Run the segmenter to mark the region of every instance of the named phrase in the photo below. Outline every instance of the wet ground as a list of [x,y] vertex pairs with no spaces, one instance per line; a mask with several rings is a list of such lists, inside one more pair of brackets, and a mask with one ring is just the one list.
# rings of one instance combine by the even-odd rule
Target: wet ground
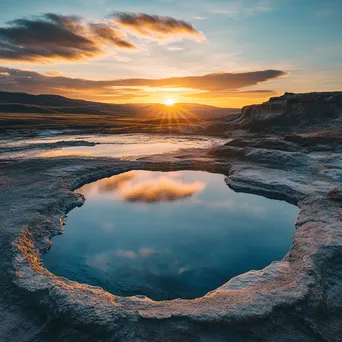
[[0,141],[0,159],[15,158],[57,157],[64,156],[106,157],[121,158],[135,158],[150,155],[174,152],[181,149],[192,148],[210,148],[228,141],[223,139],[210,137],[200,137],[176,136],[149,134],[114,134],[110,135],[90,134],[66,134],[62,131],[41,131],[37,137],[16,138],[14,137]]

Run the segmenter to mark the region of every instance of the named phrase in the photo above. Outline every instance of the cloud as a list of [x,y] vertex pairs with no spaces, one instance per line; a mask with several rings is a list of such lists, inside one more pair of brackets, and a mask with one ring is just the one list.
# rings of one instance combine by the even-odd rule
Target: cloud
[[112,81],[98,81],[76,78],[71,78],[60,76],[52,76],[41,73],[31,71],[7,68],[0,66],[0,90],[4,91],[21,92],[26,92],[36,94],[55,94],[88,99],[102,99],[110,96],[113,98],[123,98],[128,99],[134,96],[139,96],[137,90],[129,88],[112,89]]
[[200,76],[177,77],[157,79],[145,79],[141,78],[118,80],[112,81],[112,86],[137,86],[160,87],[187,88],[204,90],[219,91],[230,89],[235,89],[259,84],[258,83],[267,81],[271,79],[286,75],[286,72],[275,70],[265,70],[261,71],[240,73],[217,73]]
[[147,39],[159,41],[168,40],[176,40],[189,39],[197,41],[201,41],[205,40],[204,35],[194,27],[191,23],[181,20],[166,16],[151,15],[144,13],[139,13],[115,12],[111,15],[114,18],[112,23],[126,30],[130,33],[138,37],[142,37]]
[[42,63],[50,62],[54,60],[61,60],[76,61],[95,57],[107,53],[106,48],[111,47],[128,50],[138,50],[137,46],[126,38],[126,31],[137,37],[157,41],[170,41],[188,39],[199,41],[203,41],[205,36],[190,23],[170,17],[159,16],[142,13],[138,14],[119,12],[115,12],[111,17],[112,21],[96,22],[90,22],[79,16],[69,16],[50,13],[29,18],[21,18],[10,21],[5,27],[0,27],[0,60]]
[[[206,186],[201,182],[197,182],[185,183],[175,177],[175,175],[155,177],[154,175],[147,171],[130,171],[102,180],[97,187],[99,193],[117,193],[118,197],[124,200],[136,202],[135,201],[148,203],[173,201],[189,197],[203,190]],[[140,254],[143,255],[151,254],[150,251],[142,250]],[[82,190],[87,189],[85,185]]]
[[[123,173],[107,178],[102,179],[95,188],[93,183],[87,184],[82,187],[82,192],[86,197],[90,194],[95,190],[99,193],[111,193],[119,190],[139,175],[139,171],[132,171]],[[58,155],[61,153],[68,153],[68,151],[52,151],[53,156]],[[47,153],[42,153],[43,156],[50,156],[50,152],[45,152]],[[77,152],[69,152],[73,153],[77,154]],[[83,155],[83,152],[80,153]]]
[[218,8],[213,8],[208,11],[213,14],[224,15],[228,17],[233,18],[249,17],[259,13],[263,13],[272,11],[271,0],[262,0],[258,1],[252,0],[243,0],[231,3],[227,6]]
[[173,201],[189,197],[203,190],[205,186],[200,182],[186,183],[165,177],[160,177],[159,179],[149,180],[137,183],[130,186],[131,187],[124,188],[120,194],[120,196],[126,200],[131,201],[136,201],[150,203],[163,201],[164,202]]
[[[120,258],[120,264],[121,266],[124,258],[128,262],[134,262],[130,266],[131,268],[134,264],[137,268],[141,268],[139,262],[143,262],[143,259],[147,259],[157,255],[161,255],[167,253],[167,251],[163,251],[150,248],[142,248],[137,251],[121,249],[111,250],[103,252],[93,255],[89,255],[86,259],[86,264],[91,267],[100,269],[101,270],[107,272],[113,269],[113,265],[117,265],[117,258]],[[170,268],[174,268],[175,265],[169,265]],[[128,265],[124,265],[125,268]]]
[[99,23],[95,24],[90,24],[90,30],[94,33],[96,37],[101,39],[103,43],[105,43],[119,47],[123,49],[136,49],[136,46],[130,42],[126,40],[122,33],[118,30],[114,29],[103,23]]
[[181,88],[183,96],[194,98],[200,98],[249,97],[253,98],[271,96],[275,94],[270,90],[250,90],[242,91],[240,88],[252,86],[287,74],[283,71],[271,70],[267,70],[254,72],[209,74],[210,75],[155,79],[132,79],[99,81],[76,78],[71,78],[50,74],[48,75],[31,71],[0,67],[0,90],[4,91],[21,92],[26,92],[36,94],[49,93],[90,100],[101,101],[129,101],[135,98],[151,96],[151,89],[154,94],[170,88]]
[[265,215],[267,211],[265,207],[260,205],[256,205],[245,202],[239,202],[228,200],[224,201],[211,203],[210,205],[212,208],[221,209],[233,212],[244,212],[248,214],[261,215]]
[[126,258],[130,259],[134,259],[138,256],[137,255],[134,251],[129,250],[125,250],[119,249],[115,251],[115,255],[117,256]]
[[143,248],[139,250],[139,252],[140,256],[145,257],[149,257],[153,255],[160,254],[164,254],[160,251],[155,249],[149,248]]
[[194,94],[188,95],[192,98],[244,98],[242,97],[251,98],[257,98],[275,96],[277,95],[277,93],[271,90],[253,90],[243,91],[234,90],[230,91],[221,91],[215,92],[213,91],[205,92]]
[[112,46],[122,49],[136,49],[135,45],[125,39],[121,32],[110,27],[104,23],[96,24],[88,23],[84,23],[83,18],[76,16],[66,16],[49,13],[42,16],[29,19],[16,19],[9,22],[7,27],[0,27],[0,59],[5,60],[10,60],[34,62],[45,62],[56,59],[73,60],[81,60],[87,58],[91,58],[104,53],[104,46]]
[[45,74],[48,76],[61,76],[63,75],[59,72],[52,70],[51,71],[47,71]]
[[180,51],[184,50],[184,48],[175,46],[173,46],[165,48],[169,51]]
[[105,179],[103,179],[99,184],[99,188],[98,188],[100,193],[104,193],[113,192],[118,190],[122,188],[139,175],[139,171],[133,171],[124,173]]

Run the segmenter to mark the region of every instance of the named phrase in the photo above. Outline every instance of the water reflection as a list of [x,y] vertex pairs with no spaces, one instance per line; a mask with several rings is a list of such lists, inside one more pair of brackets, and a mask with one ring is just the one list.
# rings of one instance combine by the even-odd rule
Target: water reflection
[[88,146],[66,147],[50,151],[46,151],[39,154],[40,157],[76,156],[107,157],[123,158],[124,157],[139,157],[149,155],[174,152],[181,149],[188,148],[208,148],[222,142],[221,140],[212,138],[198,138],[172,137],[168,136],[162,137],[147,136],[135,137],[133,141],[130,136],[122,137],[118,135],[113,137],[88,137],[90,141],[97,143],[95,146]]
[[83,190],[88,191],[96,191],[100,193],[110,192],[114,192],[119,189],[122,189],[126,185],[132,180],[138,176],[139,172],[140,171],[132,171],[125,173],[109,178],[104,179],[92,184],[86,185],[83,188]]
[[43,157],[48,158],[48,157],[71,156],[81,156],[104,157],[112,157],[119,158],[131,156],[138,157],[146,155],[166,153],[172,152],[182,148],[179,144],[167,143],[154,143],[150,144],[136,144],[134,145],[130,144],[126,145],[110,144],[101,144],[93,146],[67,147],[50,151],[40,153],[38,157]]
[[294,224],[298,211],[296,207],[285,203],[247,194],[239,194],[232,191],[226,186],[223,176],[201,172],[189,171],[168,173],[141,171],[132,171],[83,186],[78,190],[88,198],[83,206],[70,212],[64,235],[54,238],[52,248],[44,258],[45,266],[55,273],[78,281],[103,287],[114,294],[125,295],[143,294],[157,300],[177,298],[193,298],[201,296],[225,283],[232,277],[253,269],[261,269],[275,260],[281,259],[289,250],[294,229]]
[[128,201],[147,202],[147,203],[152,202],[173,201],[189,197],[203,190],[205,186],[204,182],[197,181],[185,182],[175,179],[173,175],[156,177],[154,173],[145,171],[133,171],[115,176],[83,187],[82,191],[87,194],[104,193],[112,193],[116,192],[119,197]]
[[[127,134],[97,135],[60,135],[53,137],[44,137],[14,140],[5,143],[3,148],[25,149],[25,151],[0,152],[0,159],[15,158],[24,158],[40,157],[44,158],[59,157],[74,157],[78,156],[91,157],[137,158],[143,156],[173,152],[185,148],[207,148],[228,142],[227,139],[212,138],[196,136],[197,137],[155,135],[151,134]],[[51,149],[46,146],[46,144],[61,143],[65,142],[79,144],[80,140],[95,143],[95,146],[73,146]]]

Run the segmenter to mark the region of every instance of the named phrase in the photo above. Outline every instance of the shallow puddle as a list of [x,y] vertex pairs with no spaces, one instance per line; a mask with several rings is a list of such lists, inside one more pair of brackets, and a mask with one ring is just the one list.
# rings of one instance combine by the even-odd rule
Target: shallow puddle
[[156,300],[199,297],[220,286],[236,275],[252,270],[262,269],[274,260],[280,260],[290,250],[298,208],[283,201],[270,200],[263,197],[246,194],[236,193],[228,188],[224,181],[223,175],[194,171],[170,172],[132,171],[86,185],[76,191],[85,195],[86,201],[82,207],[74,209],[69,213],[63,235],[54,238],[52,248],[43,257],[45,266],[54,273],[79,282],[100,286],[111,293],[124,296],[145,295]]
[[[3,147],[10,148],[26,148],[25,151],[11,152],[0,154],[0,159],[25,157],[28,158],[41,157],[46,158],[67,156],[94,157],[108,157],[117,158],[130,157],[134,158],[156,154],[160,154],[174,152],[181,149],[194,148],[210,148],[214,146],[226,143],[230,140],[210,137],[198,137],[158,135],[148,134],[116,134],[114,135],[61,135],[57,137],[53,137],[43,138],[45,137],[27,139],[18,141],[7,142]],[[71,143],[73,142],[78,143],[80,140],[95,143],[95,146],[74,146],[58,148],[47,148],[46,144],[60,143],[65,142]]]
[[101,144],[93,146],[72,147],[68,147],[41,153],[38,157],[48,157],[71,156],[80,156],[103,157],[111,157],[115,158],[130,157],[136,157],[156,154],[160,154],[173,152],[183,148],[204,148],[209,147],[208,143],[194,143],[189,141],[182,144],[182,145],[178,142],[160,142],[128,144]]
[[77,156],[106,157],[122,158],[123,157],[136,157],[174,152],[181,149],[192,148],[208,148],[218,143],[222,143],[222,139],[208,138],[175,137],[169,136],[140,135],[140,137],[129,135],[101,137],[88,138],[88,140],[98,143],[94,146],[70,147],[66,147],[41,153],[39,157]]

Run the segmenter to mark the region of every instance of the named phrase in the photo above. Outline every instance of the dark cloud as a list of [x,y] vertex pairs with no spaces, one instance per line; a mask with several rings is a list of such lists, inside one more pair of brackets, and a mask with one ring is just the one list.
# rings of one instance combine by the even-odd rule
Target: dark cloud
[[[0,27],[0,60],[10,60],[43,63],[54,59],[77,60],[93,57],[105,53],[105,46],[113,46],[120,49],[137,49],[135,45],[127,39],[120,29],[124,29],[138,36],[156,40],[164,40],[188,38],[195,40],[203,40],[204,36],[190,23],[169,17],[153,16],[146,14],[133,14],[120,12],[113,15],[115,19],[110,23],[106,22],[98,23],[90,23],[78,16],[67,16],[50,13],[37,17],[16,19],[8,22],[6,27]],[[112,27],[113,23],[117,28]]]
[[98,55],[104,53],[103,48],[106,44],[120,48],[135,49],[134,45],[125,39],[123,35],[117,30],[112,29],[104,24],[92,24],[84,25],[81,17],[75,16],[65,16],[48,13],[40,17],[36,17],[29,19],[17,19],[9,22],[7,27],[0,27],[0,59],[26,61],[39,61],[43,62],[47,60],[56,59],[76,60],[93,57]]
[[150,15],[143,13],[139,13],[115,12],[111,15],[114,17],[113,23],[118,26],[123,28],[136,35],[155,40],[160,40],[179,39],[186,38],[201,41],[205,39],[203,34],[194,27],[191,23],[166,16]]
[[30,71],[0,67],[0,91],[21,92],[25,92],[33,94],[54,94],[90,100],[101,101],[111,100],[112,101],[129,100],[135,97],[146,96],[145,92],[136,89],[123,87],[118,88],[112,88],[113,81],[98,81],[76,78],[71,78],[60,76],[55,72],[46,74]]
[[135,79],[98,81],[64,77],[55,73],[45,74],[29,71],[0,67],[0,90],[4,91],[25,92],[37,94],[48,93],[80,98],[96,100],[128,100],[137,97],[149,95],[144,89],[134,88],[129,87],[176,87],[196,89],[204,92],[186,95],[193,98],[256,97],[270,96],[275,94],[270,90],[240,90],[239,88],[256,85],[261,82],[287,74],[285,72],[268,70],[264,71],[235,74],[228,73],[222,74],[214,74],[201,76],[160,79]]
[[107,24],[102,23],[99,23],[95,24],[90,24],[90,29],[96,36],[102,40],[102,42],[117,46],[117,47],[129,49],[135,49],[136,47],[134,44],[126,40],[120,31],[112,28],[107,25]]
[[190,94],[192,98],[242,98],[240,97],[255,98],[268,97],[277,95],[277,93],[271,90],[253,90],[243,91],[234,90],[230,91],[217,91],[219,92],[212,91],[194,94]]
[[229,89],[235,89],[255,85],[261,82],[264,82],[271,79],[286,75],[286,72],[275,70],[266,70],[262,71],[239,73],[218,73],[199,76],[178,77],[159,79],[138,79],[140,78],[112,81],[112,86],[138,86],[161,87],[177,87],[188,88],[211,91],[221,91]]

